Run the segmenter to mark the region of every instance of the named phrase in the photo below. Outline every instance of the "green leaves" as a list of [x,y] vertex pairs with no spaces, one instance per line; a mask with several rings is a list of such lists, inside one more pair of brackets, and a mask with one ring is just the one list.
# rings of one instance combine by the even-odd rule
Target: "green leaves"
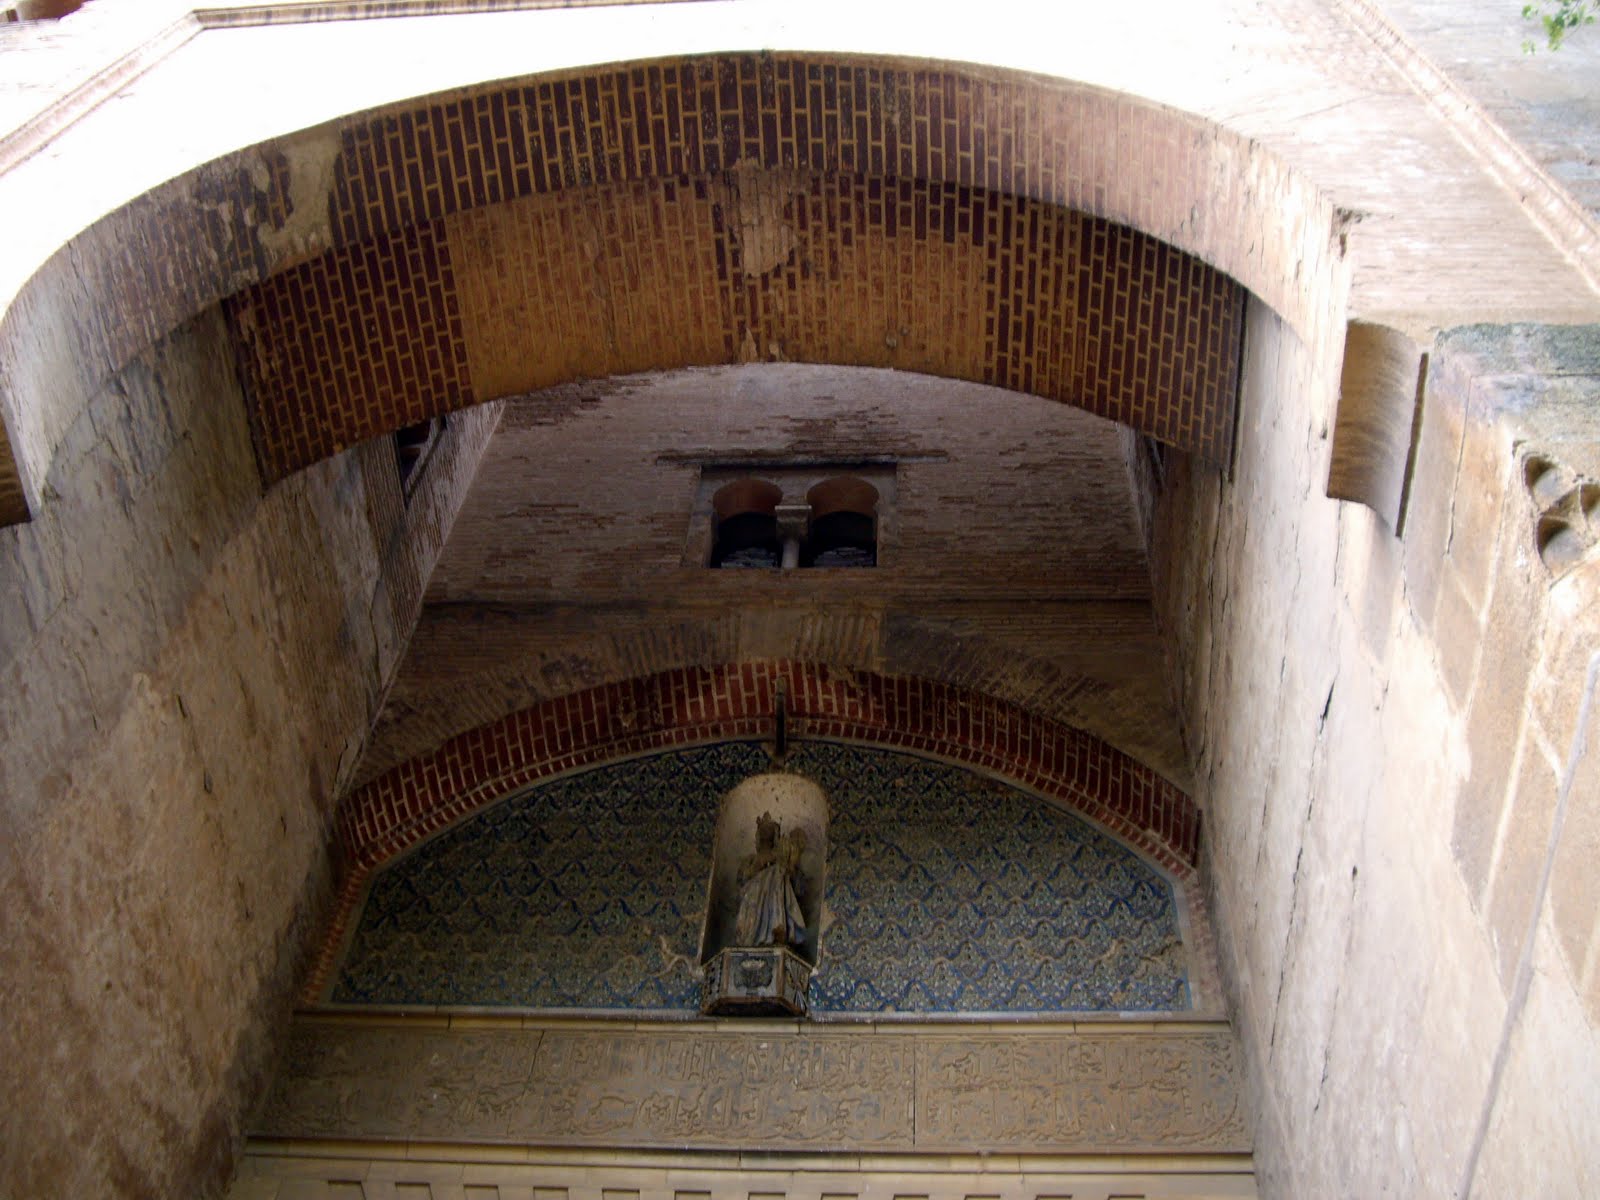
[[[1559,49],[1568,35],[1579,27],[1595,23],[1600,0],[1555,0],[1553,7],[1540,0],[1524,4],[1520,13],[1525,21],[1538,21],[1545,35],[1548,50],[1554,51]],[[1525,40],[1522,47],[1526,53],[1534,53],[1539,49],[1533,40]]]

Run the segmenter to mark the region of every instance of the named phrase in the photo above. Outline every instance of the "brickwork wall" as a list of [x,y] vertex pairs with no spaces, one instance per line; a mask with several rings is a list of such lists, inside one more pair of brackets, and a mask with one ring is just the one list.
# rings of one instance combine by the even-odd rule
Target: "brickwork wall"
[[883,366],[991,383],[1076,405],[1221,463],[1231,446],[1242,296],[1239,286],[1197,260],[1131,229],[1043,203],[957,184],[750,167],[722,174],[574,187],[435,219],[332,252],[237,295],[228,306],[238,325],[264,472],[275,479],[353,441],[486,397],[515,395],[570,380],[689,365],[780,360]]
[[[474,727],[567,693],[683,667],[788,657],[924,678],[978,691],[1101,737],[1183,787],[1188,774],[1149,600],[1149,568],[1132,505],[1118,427],[1069,407],[996,389],[895,371],[758,363],[567,385],[509,402],[436,570],[412,644],[363,756],[362,781]],[[888,545],[877,570],[763,572],[704,570],[708,516],[692,508],[701,462],[782,461],[844,463],[893,458],[893,499],[880,512]]]
[[1136,99],[982,68],[916,65],[861,57],[772,54],[716,56],[578,72],[403,105],[346,125],[332,196],[332,225],[342,244],[478,207],[581,185],[707,177],[754,168],[925,183],[1026,198],[1128,224],[1195,254],[1300,317],[1304,313],[1291,278],[1314,267],[1277,260],[1286,246],[1303,252],[1307,218],[1324,217],[1322,237],[1331,234],[1331,213],[1309,187],[1281,166],[1266,164],[1238,173],[1241,204],[1252,209],[1259,236],[1236,242],[1247,226],[1225,211],[1200,228],[1179,205],[1192,183],[1255,152],[1205,124]]
[[427,605],[358,772],[363,782],[465,730],[558,695],[647,673],[789,654],[846,667],[865,663],[886,673],[911,675],[988,695],[1108,740],[1124,752],[1181,784],[1189,774],[1161,667],[1161,642],[1146,604],[1060,604],[1050,612],[954,605],[947,612],[820,612],[809,606],[746,602],[713,614],[659,607],[654,611],[601,613],[582,619],[542,620],[537,613],[486,605]]
[[229,304],[250,404],[252,434],[265,478],[272,481],[368,438],[473,403],[450,250],[436,223],[410,229],[406,237],[379,237],[290,268],[250,290],[248,305]]
[[1183,880],[1191,878],[1199,845],[1200,817],[1187,795],[1098,739],[982,695],[927,681],[837,670],[805,663],[768,661],[671,672],[564,696],[449,740],[431,754],[404,763],[353,792],[341,806],[336,832],[344,873],[337,916],[305,991],[318,996],[368,877],[375,868],[449,824],[533,781],[629,755],[693,743],[771,736],[780,680],[786,691],[791,736],[852,740],[928,754],[1000,774],[1091,818]]

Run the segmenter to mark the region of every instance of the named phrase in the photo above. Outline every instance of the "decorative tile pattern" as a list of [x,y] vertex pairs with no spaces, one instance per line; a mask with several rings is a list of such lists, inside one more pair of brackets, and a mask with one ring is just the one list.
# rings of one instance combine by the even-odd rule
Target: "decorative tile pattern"
[[769,736],[779,687],[787,688],[789,725],[794,738],[846,740],[931,755],[999,774],[1087,816],[1178,880],[1193,880],[1202,815],[1183,791],[1098,738],[977,691],[931,680],[858,671],[839,673],[822,664],[768,659],[713,667],[682,668],[600,686],[540,703],[449,739],[432,752],[397,766],[345,798],[337,818],[343,871],[336,910],[306,981],[304,995],[312,1003],[325,992],[373,871],[454,823],[520,789],[574,770],[675,747]]
[[[808,741],[786,766],[818,781],[832,807],[823,957],[810,990],[813,1012],[930,1013],[1176,1010],[1188,1008],[1186,965],[1170,883],[1114,839],[1036,797],[953,766],[863,746]],[[468,819],[377,875],[330,995],[334,1003],[472,1005],[694,1011],[700,995],[695,961],[717,803],[740,779],[770,767],[765,752],[753,743],[722,743],[611,765],[542,784]]]
[[696,960],[717,802],[733,781],[764,769],[768,759],[756,744],[732,743],[607,766],[549,782],[492,807],[446,832],[376,876],[331,997],[335,1002],[510,1005],[546,1008],[665,1009],[697,1010],[699,989]]
[[1092,1010],[1171,1010],[1188,1008],[1185,962],[1171,885],[1129,850],[1085,822],[1013,787],[940,763],[839,744],[810,743],[793,764],[820,784],[830,799],[830,844],[823,960],[812,981],[812,1006],[818,1012],[1046,1012]]

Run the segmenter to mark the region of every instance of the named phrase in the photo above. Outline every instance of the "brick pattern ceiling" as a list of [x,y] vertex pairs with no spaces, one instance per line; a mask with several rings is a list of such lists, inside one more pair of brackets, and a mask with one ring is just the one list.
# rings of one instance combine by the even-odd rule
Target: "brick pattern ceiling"
[[[430,100],[410,100],[239,150],[165,182],[81,231],[32,276],[0,320],[0,392],[24,406],[40,395],[87,398],[148,347],[211,305],[229,300],[252,387],[258,457],[268,481],[364,437],[529,384],[617,370],[795,357],[935,370],[1024,389],[1110,414],[1216,462],[1228,457],[1242,287],[1209,267],[1113,225],[1141,230],[1217,263],[1295,323],[1306,319],[1302,277],[1327,255],[1325,200],[1272,156],[1209,123],[1126,96],[996,69],[829,55],[706,56],[488,84]],[[0,525],[29,517],[10,436],[0,448]],[[492,257],[500,248],[552,280],[514,279]],[[555,323],[583,335],[551,351]]]
[[1075,132],[1054,95],[930,70],[751,55],[622,68],[421,104],[346,128],[329,203],[338,248],[243,290],[229,300],[264,475],[273,480],[367,437],[459,407],[572,379],[670,367],[777,359],[895,367],[1001,385],[1082,406],[1218,463],[1230,452],[1244,289],[1223,274],[1143,233],[1077,211],[1093,204],[1092,187],[1056,173]]

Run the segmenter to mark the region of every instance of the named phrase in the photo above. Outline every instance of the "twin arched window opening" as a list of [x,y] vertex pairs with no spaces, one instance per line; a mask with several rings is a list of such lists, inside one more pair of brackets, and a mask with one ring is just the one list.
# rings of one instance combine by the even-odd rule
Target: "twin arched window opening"
[[714,527],[710,567],[724,569],[862,568],[877,565],[877,508],[880,494],[875,486],[856,476],[840,475],[817,482],[801,496],[789,496],[776,482],[755,476],[733,480],[712,495]]

